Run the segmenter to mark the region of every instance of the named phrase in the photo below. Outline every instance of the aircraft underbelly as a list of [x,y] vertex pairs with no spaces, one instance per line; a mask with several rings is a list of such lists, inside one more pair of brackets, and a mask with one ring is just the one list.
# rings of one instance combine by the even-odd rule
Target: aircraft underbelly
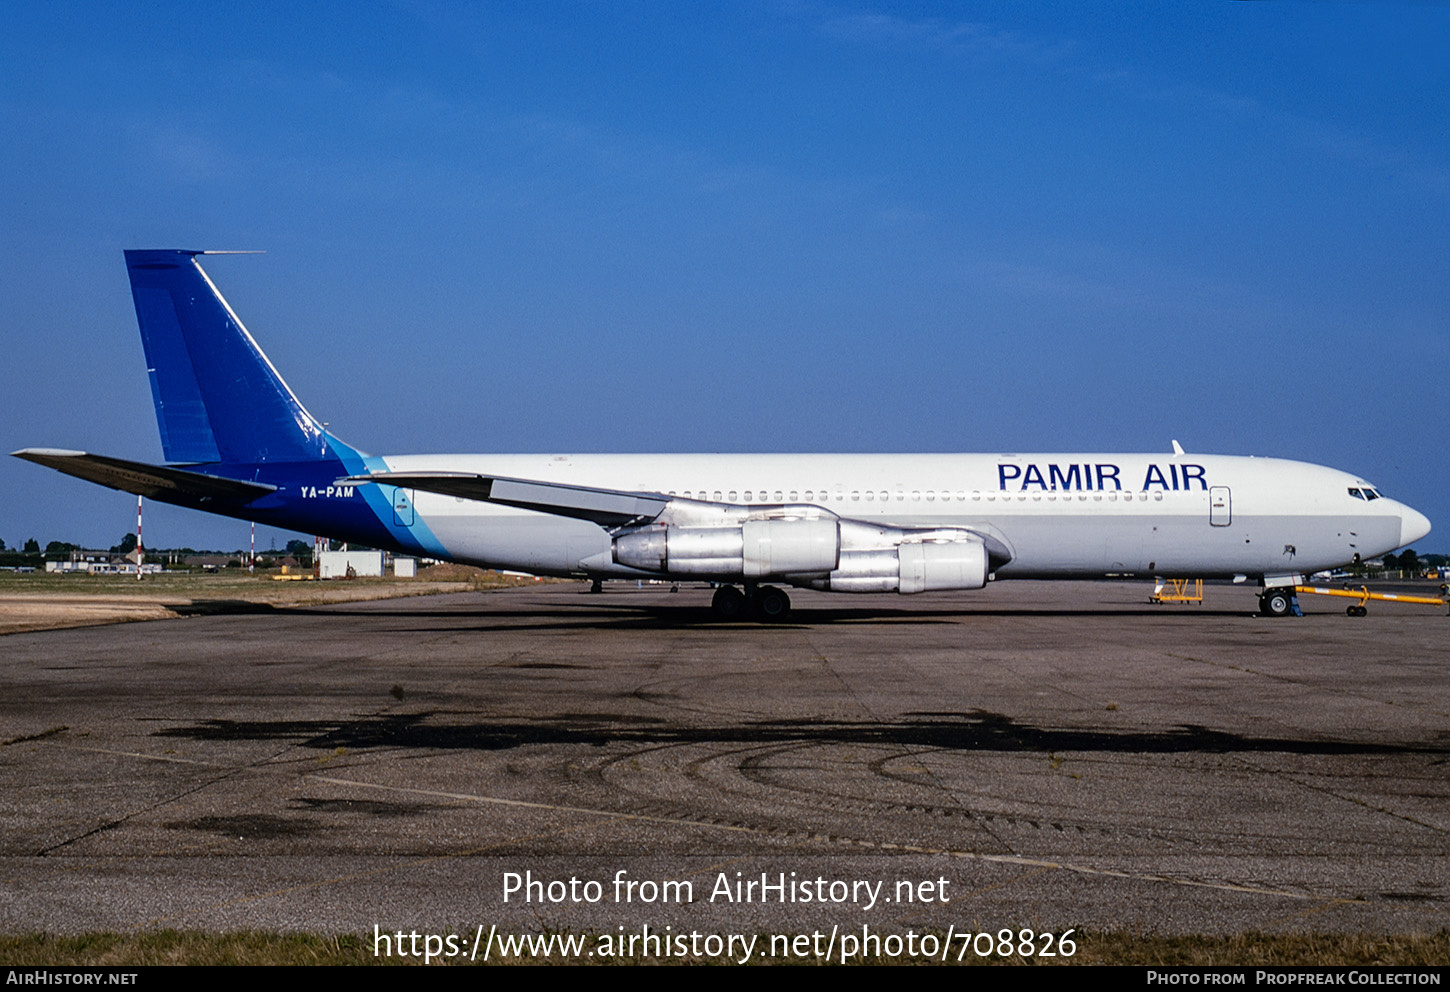
[[580,571],[581,560],[610,552],[610,537],[602,528],[589,522],[536,514],[471,513],[428,518],[429,526],[453,559],[482,565],[544,574],[565,575]]

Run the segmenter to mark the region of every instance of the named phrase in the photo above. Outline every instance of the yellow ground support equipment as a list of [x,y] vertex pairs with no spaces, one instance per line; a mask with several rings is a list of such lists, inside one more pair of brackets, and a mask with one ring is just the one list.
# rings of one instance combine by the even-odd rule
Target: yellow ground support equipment
[[1197,603],[1201,605],[1203,601],[1203,579],[1164,579],[1158,578],[1154,590],[1149,599],[1150,603],[1160,604],[1172,602],[1181,603]]
[[1358,602],[1346,608],[1347,615],[1354,617],[1362,617],[1367,615],[1366,603],[1370,600],[1390,601],[1429,605],[1445,606],[1450,605],[1450,599],[1446,599],[1447,585],[1441,585],[1442,597],[1415,596],[1389,593],[1373,593],[1363,586],[1358,589],[1339,589],[1301,585],[1294,587],[1296,594],[1310,594],[1342,597],[1356,599]]

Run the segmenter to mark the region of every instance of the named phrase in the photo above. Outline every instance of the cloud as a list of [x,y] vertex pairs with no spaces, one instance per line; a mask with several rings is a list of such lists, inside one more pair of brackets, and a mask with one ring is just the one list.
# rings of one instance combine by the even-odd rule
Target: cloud
[[910,19],[887,14],[852,14],[825,18],[818,26],[821,32],[840,41],[884,47],[932,51],[959,57],[982,58],[1002,58],[1040,62],[1056,61],[1070,54],[1076,43],[1063,39],[1047,40],[977,22],[943,20],[939,18]]

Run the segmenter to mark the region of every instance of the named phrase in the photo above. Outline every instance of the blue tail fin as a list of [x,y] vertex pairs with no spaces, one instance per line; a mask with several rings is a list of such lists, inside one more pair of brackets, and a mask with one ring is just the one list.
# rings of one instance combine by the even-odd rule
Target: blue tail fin
[[293,462],[318,460],[328,455],[329,439],[320,423],[301,405],[196,261],[199,250],[129,250],[125,256],[147,362],[165,458],[174,464]]

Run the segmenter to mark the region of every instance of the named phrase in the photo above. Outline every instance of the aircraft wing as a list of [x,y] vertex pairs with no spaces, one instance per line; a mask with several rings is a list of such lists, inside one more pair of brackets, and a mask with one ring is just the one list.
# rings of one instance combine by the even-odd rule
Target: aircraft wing
[[165,502],[195,507],[218,501],[245,504],[275,491],[274,486],[236,480],[189,471],[70,450],[33,448],[12,452],[15,456],[91,482]]
[[467,499],[495,503],[590,521],[606,527],[615,527],[646,522],[658,516],[670,501],[670,497],[656,493],[637,493],[465,473],[434,472],[406,473],[380,472],[349,477],[338,481],[345,485],[376,483],[431,492]]
[[620,491],[532,480],[452,472],[378,472],[337,479],[339,485],[381,484],[512,506],[555,515],[591,521],[609,530],[620,531],[646,524],[662,524],[683,533],[693,528],[706,528],[717,534],[722,529],[744,527],[748,521],[783,523],[793,520],[834,520],[840,526],[845,550],[894,548],[903,541],[961,541],[968,536],[982,544],[993,563],[1011,562],[1015,553],[992,528],[958,526],[904,527],[843,518],[820,504],[760,504],[752,506],[671,497],[662,493]]

